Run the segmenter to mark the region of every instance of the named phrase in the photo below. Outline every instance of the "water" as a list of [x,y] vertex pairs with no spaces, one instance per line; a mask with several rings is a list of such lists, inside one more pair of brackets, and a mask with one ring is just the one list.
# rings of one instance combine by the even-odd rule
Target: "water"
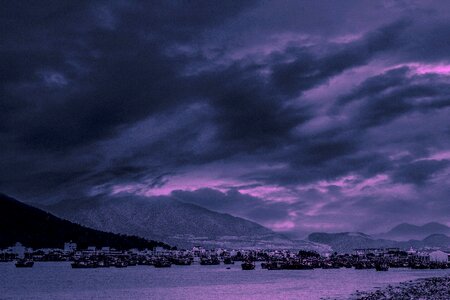
[[224,265],[216,266],[175,266],[165,269],[158,269],[148,266],[141,266],[118,269],[114,268],[100,269],[71,269],[70,263],[37,262],[32,269],[16,269],[13,263],[0,263],[0,299],[218,299],[295,299],[346,298],[356,290],[368,290],[418,278],[448,275],[450,270],[425,270],[391,269],[387,272],[377,272],[373,270],[333,269],[267,271],[259,268],[253,271],[242,271],[239,264],[233,265],[228,271]]

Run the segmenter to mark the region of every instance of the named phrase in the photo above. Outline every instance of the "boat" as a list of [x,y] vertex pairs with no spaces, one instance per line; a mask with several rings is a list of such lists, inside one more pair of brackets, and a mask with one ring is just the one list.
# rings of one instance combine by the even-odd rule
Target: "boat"
[[169,261],[165,259],[157,259],[159,260],[155,260],[153,264],[155,268],[164,268],[171,267],[172,263]]
[[200,263],[202,265],[220,265],[220,260],[216,257],[209,257],[207,258],[201,258]]
[[148,258],[144,258],[146,259],[142,259],[138,260],[138,265],[144,265],[149,266],[153,265],[153,263],[152,259]]
[[116,261],[113,265],[114,267],[119,268],[123,268],[128,267],[129,264],[127,262],[122,260],[120,260]]
[[75,269],[88,268],[96,268],[99,266],[94,261],[84,260],[78,260],[80,261],[75,261],[71,263],[71,267]]
[[285,265],[281,262],[274,261],[272,262],[268,262],[266,265],[266,269],[269,270],[281,270],[283,269],[283,265]]
[[336,263],[330,262],[324,262],[321,267],[323,268],[321,269],[339,269],[340,267],[340,265]]
[[100,260],[99,262],[98,260],[97,266],[101,268],[106,268],[110,267],[110,265],[108,261],[104,260]]
[[234,261],[230,258],[232,257],[225,257],[223,261],[224,263],[224,264],[228,265],[230,264],[234,264]]
[[355,269],[359,270],[368,269],[372,269],[373,267],[373,265],[369,262],[357,262],[354,266]]
[[255,268],[255,264],[253,262],[247,261],[241,264],[242,271],[243,270],[254,270]]
[[34,263],[34,261],[26,259],[20,259],[16,261],[15,266],[18,268],[29,268],[33,267]]
[[389,269],[389,268],[388,264],[384,263],[377,263],[375,266],[376,271],[388,271]]
[[192,262],[190,258],[174,258],[173,260],[172,258],[172,263],[176,265],[182,266],[186,266],[191,265]]
[[412,263],[409,265],[411,269],[429,269],[429,266],[427,264],[418,262],[416,263]]
[[127,262],[128,266],[137,266],[137,261],[135,260],[130,260]]
[[282,265],[282,269],[291,270],[312,270],[313,268],[312,266],[305,264],[302,263],[297,261],[292,261],[287,263],[286,263]]

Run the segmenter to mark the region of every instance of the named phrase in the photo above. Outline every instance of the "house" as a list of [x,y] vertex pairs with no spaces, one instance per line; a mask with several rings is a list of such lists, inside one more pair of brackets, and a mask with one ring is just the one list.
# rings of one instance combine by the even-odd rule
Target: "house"
[[429,258],[431,262],[436,262],[447,263],[450,261],[449,258],[450,254],[446,252],[440,250],[436,250],[429,253]]
[[75,252],[77,249],[77,244],[71,241],[69,242],[64,243],[64,252],[68,253],[73,252]]

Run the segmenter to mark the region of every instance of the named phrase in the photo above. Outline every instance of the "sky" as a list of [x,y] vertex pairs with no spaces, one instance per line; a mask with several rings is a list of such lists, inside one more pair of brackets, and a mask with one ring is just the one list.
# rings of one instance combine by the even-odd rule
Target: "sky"
[[274,230],[294,235],[315,231],[339,232],[346,231],[381,232],[401,222],[420,224],[435,221],[450,225],[450,7],[449,1],[286,1],[63,1],[9,1],[1,4],[0,21],[0,191],[27,202],[44,203],[103,195],[135,194],[140,196],[173,198],[255,221]]

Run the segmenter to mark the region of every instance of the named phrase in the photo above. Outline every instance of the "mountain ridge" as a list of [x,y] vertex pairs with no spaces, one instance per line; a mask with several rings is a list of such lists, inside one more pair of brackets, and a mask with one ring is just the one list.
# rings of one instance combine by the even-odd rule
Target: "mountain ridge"
[[384,233],[377,234],[376,236],[380,238],[389,239],[400,241],[407,241],[413,239],[421,240],[431,235],[435,234],[439,234],[450,235],[450,227],[440,223],[436,222],[431,222],[421,225],[416,225],[408,223],[402,223],[395,226],[388,231]]
[[8,196],[0,193],[0,247],[7,247],[19,242],[28,247],[39,248],[62,248],[65,242],[71,241],[75,242],[82,248],[89,246],[98,246],[96,247],[109,246],[119,249],[140,248],[152,248],[156,246],[170,247],[166,244],[133,236],[120,235],[108,232],[96,230],[59,218],[49,213]]
[[406,250],[412,247],[416,249],[427,247],[433,247],[447,250],[450,249],[450,237],[443,234],[433,234],[421,240],[412,239],[407,241],[399,241],[383,239],[364,234],[363,235],[359,234],[357,235],[351,232],[331,233],[315,232],[308,235],[308,240],[317,243],[328,245],[335,251],[340,252],[351,252],[355,249],[370,248],[398,248]]
[[212,248],[220,247],[227,248],[291,248],[300,245],[307,247],[321,247],[309,242],[295,242],[284,236],[254,222],[224,213],[215,212],[194,204],[182,202],[168,197],[141,197],[127,194],[112,196],[99,196],[90,198],[66,200],[52,205],[48,205],[42,208],[53,213],[58,216],[63,217],[77,223],[100,229],[109,228],[112,232],[130,234],[163,241],[181,247],[190,247],[194,245],[200,245]]

